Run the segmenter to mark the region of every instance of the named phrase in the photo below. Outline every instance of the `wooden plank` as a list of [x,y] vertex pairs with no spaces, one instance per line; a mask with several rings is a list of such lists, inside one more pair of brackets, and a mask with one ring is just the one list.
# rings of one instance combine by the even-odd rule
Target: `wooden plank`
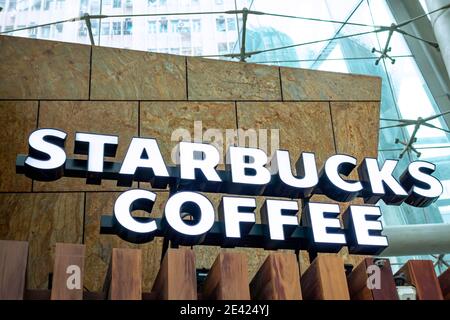
[[446,300],[450,300],[450,268],[443,273],[438,278],[442,293],[444,299]]
[[112,300],[142,300],[142,253],[140,249],[121,249],[113,248],[112,252],[111,267],[109,292],[108,297]]
[[319,255],[310,265],[301,278],[301,286],[303,298],[305,300],[349,300],[350,298],[346,278],[343,258],[336,255]]
[[351,300],[398,300],[398,295],[389,260],[385,259],[382,260],[382,264],[379,268],[379,276],[377,280],[380,282],[370,289],[367,284],[369,278],[369,274],[373,276],[373,271],[368,272],[369,266],[375,265],[375,258],[365,258],[350,274],[347,278],[348,286]]
[[278,253],[274,252],[268,256],[250,283],[250,291],[252,299],[263,300],[301,300],[302,298],[301,294],[299,268],[295,254],[291,253]]
[[28,242],[22,241],[18,241],[0,240],[0,300],[22,300],[24,296],[28,250]]
[[247,259],[246,254],[235,252],[221,252],[217,257],[210,270],[204,284],[202,298],[208,300],[250,300],[250,294],[248,278]]
[[433,264],[431,260],[410,260],[395,274],[398,275],[402,273],[405,275],[407,283],[411,284],[416,287],[417,300],[443,300],[443,296],[441,290],[438,279],[435,273]]
[[[79,244],[74,244],[56,243],[55,253],[55,257],[51,295],[51,300],[83,300],[83,295],[84,264],[85,260],[85,245]],[[78,280],[73,277],[79,277],[79,280]]]
[[195,259],[193,249],[183,248],[176,249],[168,248],[153,286],[152,291],[155,295],[156,299],[167,300],[197,300],[197,285],[196,278]]

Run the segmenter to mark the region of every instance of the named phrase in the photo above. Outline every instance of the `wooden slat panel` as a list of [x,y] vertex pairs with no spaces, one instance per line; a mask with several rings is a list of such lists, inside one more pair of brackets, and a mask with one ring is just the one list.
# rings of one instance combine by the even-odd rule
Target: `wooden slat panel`
[[120,249],[114,248],[112,252],[111,267],[111,276],[109,292],[109,298],[112,300],[142,300],[142,253],[140,249]]
[[28,243],[24,241],[16,241],[0,240],[0,300],[22,300],[24,296],[26,271],[28,252]]
[[301,284],[303,299],[308,300],[349,300],[350,298],[346,279],[343,259],[341,257],[334,255],[319,255],[310,265],[301,278]]
[[[51,297],[52,300],[83,300],[84,269],[85,251],[85,245],[79,244],[71,244],[57,243],[55,250],[55,260],[54,264]],[[69,289],[68,282],[70,276],[74,275],[75,270],[67,270],[71,266],[79,267],[80,274],[79,287],[77,288]]]
[[438,279],[435,273],[434,268],[432,261],[428,260],[409,260],[395,275],[402,273],[406,276],[407,282],[416,287],[417,300],[442,300],[443,296],[441,290]]
[[251,299],[268,300],[301,300],[302,298],[301,294],[299,268],[295,254],[291,253],[271,253],[266,259],[254,277],[250,284]]
[[185,248],[173,249],[169,248],[166,253],[154,284],[152,291],[155,295],[156,299],[173,300],[197,300],[197,289],[195,263],[194,250]]
[[217,257],[209,272],[203,288],[203,299],[211,300],[215,299],[220,300],[250,300],[250,294],[248,278],[247,261],[245,254],[233,252],[221,252]]
[[450,268],[443,273],[438,278],[440,286],[442,291],[443,297],[446,300],[450,300]]
[[350,274],[347,279],[350,296],[352,300],[398,300],[398,296],[389,260],[383,260],[383,266],[380,267],[379,288],[368,289],[367,282],[369,276],[367,272],[367,268],[372,265],[374,265],[374,258],[365,258]]

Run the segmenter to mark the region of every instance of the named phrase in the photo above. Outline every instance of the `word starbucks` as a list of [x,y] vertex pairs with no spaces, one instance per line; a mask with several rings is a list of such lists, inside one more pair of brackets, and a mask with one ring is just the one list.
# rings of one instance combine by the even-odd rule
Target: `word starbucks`
[[[351,253],[374,254],[381,252],[388,244],[386,237],[382,235],[381,212],[378,206],[371,206],[381,200],[390,205],[398,205],[404,202],[415,207],[428,206],[440,196],[443,190],[441,183],[432,174],[435,170],[435,164],[423,161],[412,161],[397,181],[393,174],[398,160],[387,160],[380,166],[375,158],[365,158],[358,167],[356,158],[340,154],[329,157],[319,171],[314,153],[302,153],[292,169],[290,151],[277,150],[269,164],[266,153],[260,149],[230,146],[227,152],[225,170],[217,170],[220,159],[219,151],[212,145],[200,143],[182,142],[178,144],[176,165],[166,165],[156,140],[151,138],[132,138],[122,163],[109,161],[104,157],[115,157],[119,141],[118,136],[86,133],[75,133],[74,154],[87,155],[86,159],[68,159],[64,148],[67,134],[57,129],[39,129],[30,134],[29,141],[29,155],[17,155],[16,171],[36,180],[53,181],[65,176],[86,178],[88,184],[100,184],[102,179],[117,180],[118,186],[131,186],[134,181],[150,182],[153,188],[170,188],[170,196],[167,200],[162,218],[134,217],[132,213],[135,209],[150,212],[158,194],[148,190],[136,189],[123,192],[116,201],[113,216],[102,216],[101,232],[116,234],[128,241],[139,243],[151,241],[155,236],[168,237],[174,244],[189,245],[218,245],[226,247],[240,246],[272,248],[306,249],[318,251],[337,252],[342,246],[347,245]],[[365,205],[351,205],[342,215],[343,227],[338,217],[340,213],[338,204],[311,202],[310,196],[320,194],[339,202],[348,202],[359,196],[364,199]],[[215,221],[215,209],[207,197],[200,192],[210,192],[234,194],[222,197],[218,211],[219,221]],[[290,200],[266,199],[260,211],[262,223],[256,224],[256,196],[288,197]],[[353,171],[357,172],[359,180],[351,180],[347,178]],[[302,199],[303,209],[298,206],[298,198]],[[300,208],[302,212],[300,224],[298,216]]]

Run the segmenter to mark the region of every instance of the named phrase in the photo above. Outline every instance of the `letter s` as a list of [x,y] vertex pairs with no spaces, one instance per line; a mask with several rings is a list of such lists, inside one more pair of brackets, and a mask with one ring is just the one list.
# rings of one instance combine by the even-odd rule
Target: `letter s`
[[25,161],[26,175],[32,179],[44,181],[51,181],[59,179],[63,175],[64,169],[64,165],[66,161],[66,154],[64,150],[65,141],[67,136],[66,132],[54,129],[38,129],[30,134],[29,139],[29,154]]

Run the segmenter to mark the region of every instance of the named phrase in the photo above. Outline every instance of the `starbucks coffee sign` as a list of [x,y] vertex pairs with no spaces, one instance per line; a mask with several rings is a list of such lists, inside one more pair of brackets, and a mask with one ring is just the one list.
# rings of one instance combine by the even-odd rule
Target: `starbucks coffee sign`
[[[288,150],[277,150],[269,163],[266,153],[259,149],[230,146],[227,152],[225,170],[217,170],[221,155],[214,146],[202,143],[180,142],[177,147],[177,165],[167,165],[162,157],[157,140],[150,138],[132,138],[125,156],[122,162],[105,161],[105,157],[115,157],[119,140],[118,136],[77,132],[75,136],[75,154],[86,155],[85,159],[68,159],[64,148],[67,134],[59,129],[38,129],[29,136],[29,155],[18,155],[16,163],[17,172],[35,180],[54,181],[64,176],[86,178],[87,184],[100,184],[104,179],[117,181],[118,186],[131,187],[134,181],[149,182],[153,188],[169,188],[170,193],[161,219],[153,216],[152,207],[158,195],[150,190],[134,189],[123,192],[115,202],[113,214],[101,217],[101,233],[116,234],[129,242],[140,243],[150,242],[156,237],[167,237],[173,244],[186,245],[212,245],[226,247],[259,247],[269,249],[300,249],[327,252],[338,252],[342,246],[348,246],[350,253],[365,254],[378,254],[388,246],[388,239],[382,235],[381,212],[377,204],[381,199],[388,205],[398,205],[405,203],[417,207],[424,207],[433,203],[441,195],[443,188],[439,180],[432,175],[436,168],[434,164],[423,161],[412,162],[397,180],[393,175],[398,160],[386,160],[382,165],[374,158],[364,158],[357,167],[357,159],[349,155],[339,154],[329,157],[322,168],[317,167],[315,155],[307,152],[301,153],[293,168]],[[365,205],[350,205],[342,215],[342,223],[339,218],[340,208],[337,203],[323,203],[314,201],[313,195],[324,195],[337,202],[348,202],[358,197],[364,200]],[[216,210],[204,192],[223,193],[216,219]],[[257,196],[265,197],[260,209],[261,223],[256,222]],[[147,217],[133,217],[133,210],[143,210],[149,213]],[[347,178],[354,170],[359,178],[353,181]],[[298,199],[302,199],[300,207]]]

